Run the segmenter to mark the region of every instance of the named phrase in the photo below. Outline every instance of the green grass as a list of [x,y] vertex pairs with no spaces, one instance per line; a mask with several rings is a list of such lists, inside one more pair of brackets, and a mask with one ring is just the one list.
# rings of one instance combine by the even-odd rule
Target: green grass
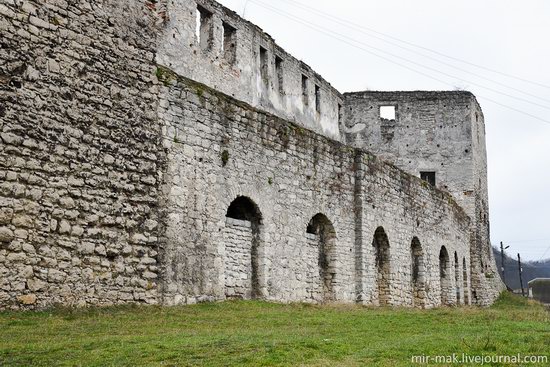
[[169,308],[132,306],[71,310],[59,309],[41,312],[0,312],[0,366],[227,366],[231,365],[268,366],[274,365],[293,366],[411,366],[411,355],[446,355],[454,353],[467,353],[471,355],[539,355],[550,356],[550,333],[549,312],[542,306],[505,293],[490,309],[470,308],[423,310],[366,308],[357,306],[318,306],[298,304],[283,305],[260,302],[230,302]]

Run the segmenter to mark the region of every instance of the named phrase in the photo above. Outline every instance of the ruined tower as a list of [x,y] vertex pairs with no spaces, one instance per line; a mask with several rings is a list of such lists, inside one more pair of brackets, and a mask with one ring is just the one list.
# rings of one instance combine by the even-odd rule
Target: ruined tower
[[495,287],[491,283],[499,281],[491,248],[489,232],[489,215],[487,177],[487,157],[485,141],[485,122],[481,107],[472,93],[463,91],[433,92],[418,91],[406,92],[383,92],[368,91],[345,94],[344,115],[342,127],[348,144],[365,149],[412,174],[418,176],[439,189],[450,193],[465,210],[472,220],[471,229],[472,292],[475,301],[482,304],[486,303],[480,295]]

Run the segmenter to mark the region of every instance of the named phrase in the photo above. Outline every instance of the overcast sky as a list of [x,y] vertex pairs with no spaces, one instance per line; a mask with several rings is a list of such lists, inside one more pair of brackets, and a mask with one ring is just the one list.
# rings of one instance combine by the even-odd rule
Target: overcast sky
[[[489,187],[492,243],[496,245],[503,241],[511,246],[507,253],[515,257],[519,251],[524,259],[539,260],[546,253],[545,258],[550,258],[550,0],[469,0],[453,1],[431,0],[370,0],[366,1],[348,0],[248,0],[245,17],[265,30],[285,49],[311,66],[342,92],[365,90],[445,90],[458,88],[472,91],[481,103],[486,122],[489,168]],[[419,49],[415,50],[502,84],[500,85],[375,39],[381,35],[362,29],[351,29],[309,10],[296,8],[296,1],[328,14],[414,44],[491,69],[547,86],[543,87],[477,68]],[[243,16],[246,0],[217,0]],[[369,50],[427,75],[422,75],[361,50]],[[544,122],[498,105],[491,100],[538,117]],[[319,26],[324,30],[315,30],[303,24],[304,20]],[[266,6],[278,8],[284,15],[268,10]],[[354,39],[362,43],[353,48]],[[523,100],[501,95],[497,91]],[[291,20],[292,16],[299,18],[299,22]],[[382,54],[380,50],[397,55]],[[406,47],[411,46],[392,41]]]

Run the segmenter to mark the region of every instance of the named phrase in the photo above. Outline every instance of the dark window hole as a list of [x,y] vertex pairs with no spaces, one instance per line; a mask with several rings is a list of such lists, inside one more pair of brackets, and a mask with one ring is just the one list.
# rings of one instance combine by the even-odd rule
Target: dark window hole
[[425,171],[427,172],[420,172],[420,178],[425,181],[429,183],[430,185],[435,186],[436,184],[436,172],[429,171],[431,172]]
[[22,87],[22,83],[20,81],[13,79],[9,82],[9,85],[18,89],[20,89]]

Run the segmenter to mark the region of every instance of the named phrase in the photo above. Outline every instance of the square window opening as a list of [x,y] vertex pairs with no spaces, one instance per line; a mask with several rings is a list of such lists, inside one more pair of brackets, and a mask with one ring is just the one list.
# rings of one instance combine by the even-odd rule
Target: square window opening
[[384,120],[396,120],[396,110],[397,110],[396,106],[390,105],[386,105],[388,106],[380,106],[380,118]]
[[432,171],[422,171],[424,172],[420,172],[420,178],[428,183],[433,186],[436,186],[436,172]]

